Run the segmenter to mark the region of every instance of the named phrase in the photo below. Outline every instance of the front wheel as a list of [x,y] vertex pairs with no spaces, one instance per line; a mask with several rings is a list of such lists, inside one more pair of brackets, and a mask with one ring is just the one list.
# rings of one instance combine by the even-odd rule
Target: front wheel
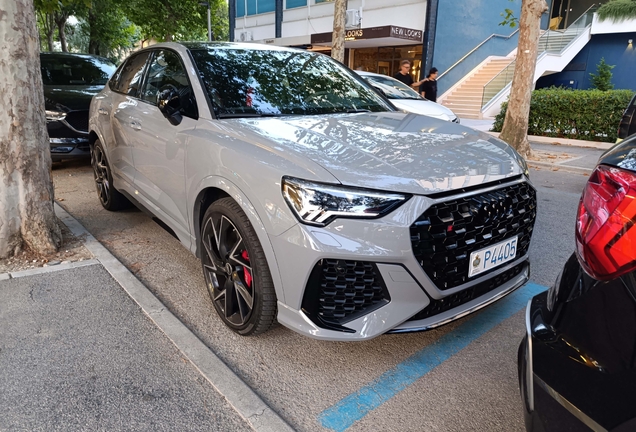
[[273,324],[276,314],[276,296],[271,276],[264,253],[256,234],[249,220],[238,204],[232,198],[223,198],[213,203],[206,211],[201,225],[200,246],[202,265],[208,291],[218,314],[226,325],[240,335],[255,335],[267,331]]
[[111,170],[101,143],[98,139],[94,144],[91,150],[91,162],[94,173],[94,178],[98,196],[102,205],[106,210],[115,211],[129,207],[130,203],[127,198],[114,188],[113,183]]

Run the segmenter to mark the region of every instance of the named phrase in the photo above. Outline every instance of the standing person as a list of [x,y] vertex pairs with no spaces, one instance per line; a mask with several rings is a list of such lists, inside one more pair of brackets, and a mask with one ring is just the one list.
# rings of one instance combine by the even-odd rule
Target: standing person
[[438,75],[438,70],[435,67],[431,68],[427,77],[423,81],[419,88],[421,96],[431,101],[436,102],[437,94],[437,83],[436,79]]
[[412,77],[410,73],[411,64],[409,60],[402,60],[400,63],[400,69],[393,77],[398,80],[407,85],[413,88],[417,88],[420,84],[424,83],[425,79],[417,82],[414,82]]

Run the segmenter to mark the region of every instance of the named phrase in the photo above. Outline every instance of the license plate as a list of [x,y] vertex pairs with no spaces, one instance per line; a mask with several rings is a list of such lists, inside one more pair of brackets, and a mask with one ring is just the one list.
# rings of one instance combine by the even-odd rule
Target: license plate
[[516,257],[518,236],[515,236],[506,240],[475,252],[471,253],[469,264],[469,272],[468,276],[471,277],[500,266],[501,265],[512,260]]

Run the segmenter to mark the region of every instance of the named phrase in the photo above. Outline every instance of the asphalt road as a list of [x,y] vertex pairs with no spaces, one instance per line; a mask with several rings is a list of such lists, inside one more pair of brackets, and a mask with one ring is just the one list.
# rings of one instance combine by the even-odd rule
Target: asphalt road
[[136,210],[114,213],[104,211],[97,200],[90,166],[68,163],[53,170],[57,199],[77,219],[163,301],[165,305],[193,331],[279,414],[299,431],[338,430],[363,431],[516,431],[524,429],[516,375],[516,349],[524,333],[523,306],[531,294],[554,281],[562,265],[573,251],[574,218],[580,194],[588,176],[560,171],[532,170],[531,176],[538,193],[538,218],[530,252],[533,283],[485,310],[439,329],[423,333],[382,336],[370,341],[357,343],[322,342],[306,338],[280,326],[259,337],[243,338],[226,329],[217,317],[204,286],[199,261],[174,238],[146,215]]
[[114,431],[247,431],[251,429],[224,399],[189,363],[166,337],[142,314],[134,303],[100,264],[75,269],[5,280],[0,285],[0,427],[1,431],[80,431],[91,430]]

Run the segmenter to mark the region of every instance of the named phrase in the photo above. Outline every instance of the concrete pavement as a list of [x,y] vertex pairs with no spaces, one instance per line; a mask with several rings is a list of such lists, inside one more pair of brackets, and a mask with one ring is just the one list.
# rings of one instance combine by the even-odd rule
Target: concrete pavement
[[0,282],[0,390],[0,430],[102,430],[125,431],[141,430],[242,431],[251,428],[194,368],[177,348],[149,321],[98,261],[92,260],[76,268],[50,267],[48,272],[13,277]]
[[281,418],[179,320],[124,266],[71,216],[56,204],[56,214],[73,234],[84,239],[84,245],[96,258],[90,260],[0,274],[0,356],[0,430],[83,430],[87,429],[114,430],[190,430],[287,432],[293,430]]

